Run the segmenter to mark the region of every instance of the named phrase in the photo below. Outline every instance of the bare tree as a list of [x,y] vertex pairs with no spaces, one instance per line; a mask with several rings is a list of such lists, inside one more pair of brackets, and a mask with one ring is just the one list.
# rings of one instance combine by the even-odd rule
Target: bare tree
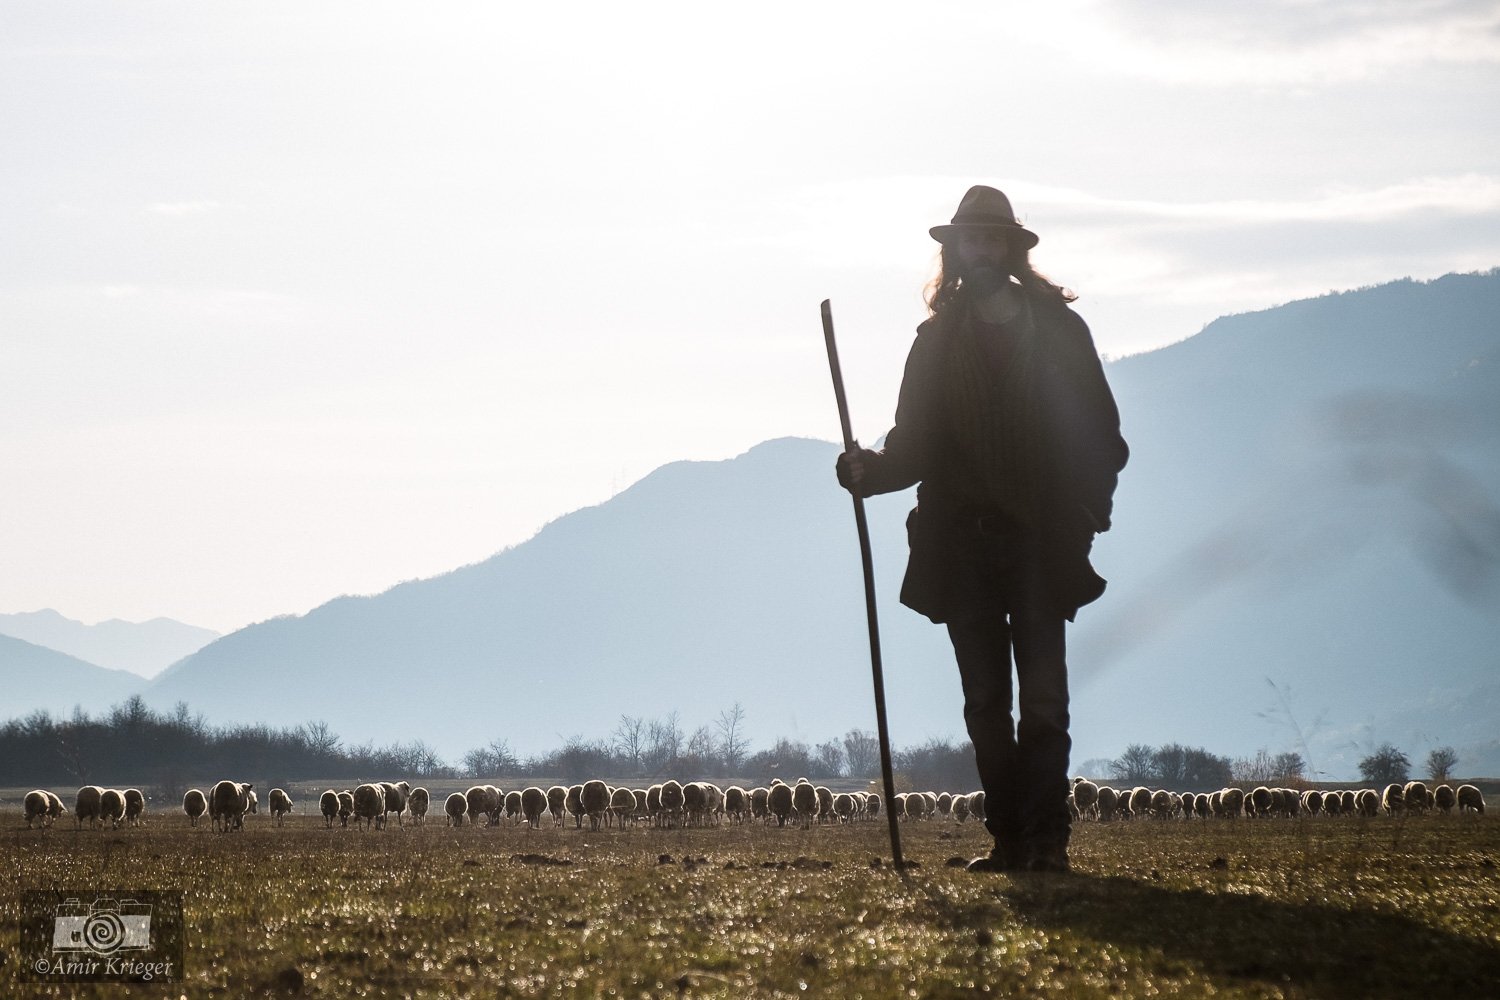
[[1155,774],[1154,749],[1148,745],[1131,743],[1120,757],[1111,762],[1110,769],[1114,779],[1122,783],[1141,784],[1154,780]]
[[1432,780],[1438,782],[1446,781],[1450,776],[1458,763],[1459,756],[1456,750],[1450,746],[1434,748],[1426,757],[1425,767]]
[[649,773],[659,773],[676,762],[681,753],[683,737],[678,720],[678,713],[674,711],[663,720],[652,720],[647,724],[646,747],[644,762]]
[[828,741],[818,745],[814,752],[814,763],[816,767],[816,775],[820,777],[837,777],[842,775],[844,771],[845,759],[844,751],[837,741]]
[[873,777],[878,773],[880,766],[880,757],[879,742],[875,734],[859,729],[851,729],[843,738],[843,748],[849,777]]
[[647,727],[643,718],[621,715],[619,724],[612,735],[612,745],[617,755],[629,762],[632,767],[638,769],[643,768],[647,745]]
[[715,724],[719,734],[718,753],[728,771],[736,771],[748,755],[750,742],[744,731],[745,711],[738,700],[731,708],[721,713]]

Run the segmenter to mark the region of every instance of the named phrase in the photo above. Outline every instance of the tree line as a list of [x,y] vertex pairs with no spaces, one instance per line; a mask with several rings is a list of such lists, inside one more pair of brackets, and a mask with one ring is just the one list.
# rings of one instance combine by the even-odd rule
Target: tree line
[[[157,712],[136,695],[94,718],[79,709],[64,719],[40,710],[0,725],[0,785],[65,787],[104,782],[149,786],[176,795],[191,783],[224,776],[254,776],[280,784],[317,779],[516,777],[547,775],[570,784],[596,778],[645,783],[673,778],[743,776],[755,782],[847,779],[876,780],[881,772],[876,734],[856,727],[838,738],[816,743],[782,737],[763,749],[755,749],[738,702],[709,723],[687,731],[676,712],[656,718],[622,715],[615,729],[604,738],[570,737],[555,749],[522,758],[499,737],[450,764],[420,740],[409,743],[348,745],[322,721],[277,729],[263,724],[213,727],[181,701],[169,712]],[[1130,744],[1118,758],[1083,762],[1079,773],[1124,784],[1191,790],[1254,784],[1295,784],[1306,781],[1307,765],[1300,754],[1259,752],[1255,757],[1231,759],[1195,746]],[[938,738],[892,750],[898,789],[970,790],[980,787],[971,742]],[[1372,785],[1406,780],[1411,766],[1406,754],[1386,743],[1360,762],[1361,775]],[[1427,773],[1444,781],[1459,759],[1450,746],[1428,754]]]

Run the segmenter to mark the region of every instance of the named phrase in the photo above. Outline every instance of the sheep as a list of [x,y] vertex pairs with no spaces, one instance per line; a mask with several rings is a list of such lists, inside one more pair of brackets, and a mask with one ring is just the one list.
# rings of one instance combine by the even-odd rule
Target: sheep
[[682,785],[683,795],[683,809],[685,817],[685,825],[703,825],[703,820],[707,807],[707,788],[700,782],[690,782]]
[[1429,805],[1428,790],[1426,784],[1420,781],[1413,780],[1406,783],[1402,791],[1405,806],[1408,812],[1422,813],[1427,811]]
[[1197,816],[1201,819],[1206,819],[1210,817],[1211,813],[1211,796],[1205,793],[1200,793],[1196,796],[1195,809]]
[[636,810],[636,798],[633,790],[625,787],[614,788],[610,796],[609,813],[622,830],[626,825],[627,821],[633,821]]
[[482,786],[486,793],[488,806],[487,810],[489,825],[498,826],[505,808],[506,794],[499,788],[491,784]]
[[504,794],[504,812],[507,819],[511,820],[513,824],[520,822],[523,815],[522,790],[513,790]]
[[610,801],[610,792],[608,786],[601,780],[595,779],[584,783],[581,790],[580,797],[583,808],[589,819],[591,830],[598,831],[605,820]]
[[775,817],[778,827],[784,826],[795,808],[793,789],[784,783],[777,781],[770,786],[767,791],[767,807],[769,814]]
[[682,820],[686,803],[686,794],[685,787],[675,780],[669,780],[661,784],[660,801],[661,814],[664,823],[676,823]]
[[581,828],[585,812],[582,801],[582,784],[576,784],[568,787],[565,805],[568,812],[575,819],[575,829]]
[[1096,792],[1095,809],[1098,820],[1102,822],[1109,822],[1114,820],[1121,795],[1111,786],[1099,785]]
[[468,814],[471,824],[478,824],[480,816],[486,816],[492,811],[489,802],[489,794],[484,786],[476,785],[470,787],[465,793]]
[[100,819],[109,821],[111,828],[118,828],[124,817],[126,805],[123,793],[116,789],[102,789],[100,804]]
[[258,813],[258,794],[251,788],[248,792],[247,796],[248,800],[247,814],[253,814]]
[[98,786],[89,785],[81,787],[76,793],[74,812],[76,825],[81,828],[84,820],[89,820],[92,826],[101,826],[100,805],[103,789]]
[[339,815],[340,809],[339,795],[335,790],[327,789],[321,795],[319,801],[320,814],[325,818],[325,827],[331,829],[334,819]]
[[[865,801],[865,807],[867,815],[872,818],[876,818],[880,816],[882,807],[882,799],[880,795],[872,792],[867,795]],[[972,801],[967,806],[972,813]]]
[[986,802],[986,793],[981,789],[969,793],[969,810],[972,817],[982,822],[987,821]]
[[[947,792],[943,792],[938,794],[936,798],[936,812],[939,817],[951,817],[952,813],[953,797],[951,793]],[[835,811],[837,811],[837,802],[835,802]]]
[[1222,790],[1221,804],[1224,816],[1231,818],[1237,818],[1244,814],[1247,798],[1243,789],[1233,787]]
[[339,816],[341,827],[347,828],[349,818],[354,814],[354,799],[352,790],[345,789],[338,792],[339,806]]
[[770,790],[768,786],[757,786],[750,790],[748,794],[750,815],[750,819],[768,820],[771,815],[769,804]]
[[1398,783],[1392,783],[1387,785],[1381,794],[1381,804],[1389,816],[1394,816],[1403,811],[1405,806],[1404,787]]
[[27,793],[23,801],[25,818],[28,828],[32,828],[34,821],[41,820],[44,826],[50,825],[49,811],[50,807],[50,800],[46,791],[42,790],[34,790]]
[[430,805],[430,794],[427,788],[418,786],[410,791],[407,801],[408,813],[412,816],[415,825],[423,825]]
[[1477,814],[1483,814],[1485,810],[1484,798],[1479,788],[1472,784],[1462,784],[1456,791],[1456,800],[1460,813],[1472,811]]
[[1381,806],[1381,795],[1373,789],[1366,788],[1358,791],[1355,796],[1355,807],[1354,812],[1366,817],[1373,817],[1379,814]]
[[209,793],[209,814],[216,828],[222,832],[242,828],[244,815],[250,809],[253,795],[253,785],[236,782],[228,779],[224,779],[215,784]]
[[398,820],[398,826],[404,825],[403,816],[406,809],[407,791],[410,787],[404,782],[397,783],[383,782],[377,782],[384,795],[384,814],[380,825],[384,826],[389,813],[396,813]]
[[1098,801],[1100,793],[1099,786],[1085,778],[1080,777],[1074,780],[1072,790],[1076,807],[1081,818],[1099,818],[1099,808]]
[[385,790],[381,783],[364,783],[356,787],[353,794],[354,800],[354,817],[356,821],[364,820],[364,829],[368,829],[373,825],[376,829],[384,828],[387,809]]
[[724,810],[725,792],[718,784],[711,782],[702,782],[706,791],[706,818],[715,825],[719,825],[722,821]]
[[66,808],[63,802],[59,796],[49,790],[45,792],[49,800],[48,816],[49,820],[49,825],[67,812]]
[[1341,793],[1337,791],[1331,791],[1323,794],[1322,799],[1322,808],[1325,815],[1334,816],[1340,815],[1343,811],[1343,797]]
[[792,789],[792,804],[804,829],[809,829],[818,810],[818,796],[815,787],[805,778],[801,778]]
[[825,786],[820,785],[815,787],[818,803],[818,817],[820,822],[825,822],[832,819],[834,810],[833,805],[834,796],[831,790]]
[[1171,817],[1175,810],[1172,795],[1168,790],[1160,789],[1152,793],[1150,800],[1150,814],[1157,819],[1166,819]]
[[[839,822],[844,823],[853,822],[856,804],[854,796],[848,793],[839,793],[834,796],[833,803],[833,811]],[[948,803],[951,811],[951,796]]]
[[269,794],[269,807],[275,823],[279,826],[284,825],[284,817],[292,811],[292,801],[289,795],[284,789],[278,787],[272,789]]
[[548,788],[546,793],[548,806],[548,810],[552,816],[554,828],[563,825],[568,792],[567,786],[555,785]]
[[143,817],[145,809],[145,799],[143,793],[138,789],[133,788],[124,790],[124,820],[128,826],[144,825]]
[[1444,782],[1432,790],[1434,806],[1445,814],[1449,813],[1457,802],[1456,790]]
[[1310,789],[1302,793],[1300,801],[1301,810],[1309,815],[1316,815],[1323,811],[1324,802],[1322,793],[1317,790]]
[[189,789],[184,795],[182,805],[183,811],[188,816],[191,827],[196,827],[199,819],[208,811],[208,803],[207,798],[201,790],[195,789]]
[[648,790],[643,788],[637,788],[632,790],[632,794],[635,801],[634,806],[633,814],[635,818],[650,818],[648,798]]
[[465,816],[469,811],[467,799],[463,793],[455,791],[449,795],[445,801],[444,811],[450,825],[456,827],[462,825]]
[[548,800],[546,791],[538,786],[528,786],[519,793],[520,803],[520,810],[529,828],[536,829],[540,828],[542,815],[547,811]]

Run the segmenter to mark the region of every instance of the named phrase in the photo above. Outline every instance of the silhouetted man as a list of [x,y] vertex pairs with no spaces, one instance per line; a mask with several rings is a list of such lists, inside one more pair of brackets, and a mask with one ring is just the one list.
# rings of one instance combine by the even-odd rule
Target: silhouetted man
[[[1004,193],[979,185],[966,192],[951,223],[929,231],[942,246],[940,272],[928,289],[929,318],[921,324],[907,362],[894,425],[881,452],[857,448],[838,458],[839,483],[865,497],[919,485],[916,505],[907,522],[910,556],[901,593],[902,603],[947,626],[962,679],[967,729],[973,742],[994,850],[968,864],[971,871],[1067,871],[1069,719],[1065,627],[1080,607],[1098,598],[1106,585],[1088,561],[1094,535],[1109,528],[1116,480],[1128,457],[1117,409],[1087,326],[1068,306],[1075,297],[1034,270],[1028,255],[1039,239],[1019,223]],[[1019,726],[1012,721],[1012,662],[1018,682]]]

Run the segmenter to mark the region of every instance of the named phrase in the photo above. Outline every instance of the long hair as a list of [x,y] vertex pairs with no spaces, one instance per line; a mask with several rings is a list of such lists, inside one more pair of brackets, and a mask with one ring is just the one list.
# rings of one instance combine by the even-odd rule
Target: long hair
[[[942,244],[937,272],[926,288],[925,300],[931,316],[936,316],[964,297],[956,251],[951,244]],[[1054,282],[1036,269],[1031,263],[1029,249],[1021,248],[1013,242],[1007,268],[1019,281],[1026,290],[1042,297],[1068,303],[1075,301],[1078,297],[1074,292]]]

